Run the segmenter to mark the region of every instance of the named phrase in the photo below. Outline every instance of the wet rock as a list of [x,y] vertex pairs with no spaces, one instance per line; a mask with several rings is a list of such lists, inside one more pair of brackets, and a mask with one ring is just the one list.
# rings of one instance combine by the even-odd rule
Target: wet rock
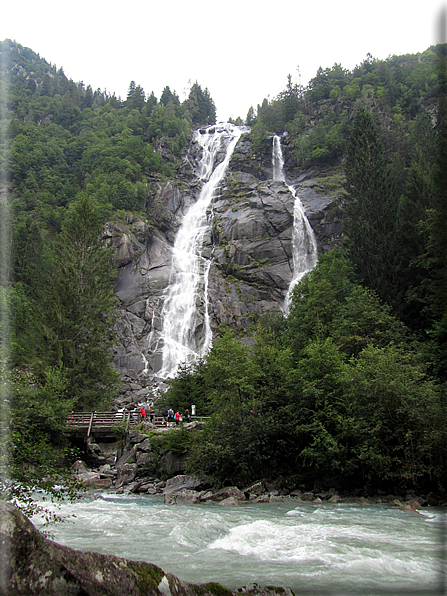
[[133,446],[133,444],[141,443],[145,440],[147,439],[147,435],[142,433],[137,434],[137,435],[130,438],[130,442]]
[[246,493],[258,496],[264,493],[265,491],[265,487],[263,482],[257,482],[246,488],[243,492]]
[[230,487],[225,487],[221,489],[212,495],[211,500],[216,501],[221,501],[230,497],[233,497],[238,500],[245,500],[245,494],[241,490],[234,486]]
[[252,501],[255,503],[268,503],[271,497],[269,493],[265,493],[265,494],[259,496]]
[[133,481],[136,475],[138,467],[137,464],[127,464],[127,463],[117,467],[117,476],[115,486],[118,489],[129,483]]
[[255,583],[252,583],[237,590],[236,594],[244,596],[294,596],[294,592],[289,588],[277,588],[273,586],[262,587]]
[[403,510],[416,512],[420,510],[421,506],[419,502],[416,499],[404,504],[401,508]]
[[394,506],[402,508],[403,506],[402,502],[398,499],[396,499],[394,500],[390,503]]
[[142,451],[147,452],[151,450],[151,447],[149,439],[147,437],[140,443],[138,443],[137,448],[137,449]]
[[79,474],[84,473],[89,471],[88,467],[87,467],[86,463],[81,460],[77,460],[72,464],[71,468],[75,473]]
[[289,498],[290,497],[283,495],[271,495],[269,499],[270,504],[271,503],[278,502],[283,502],[287,500],[288,502]]
[[368,505],[371,504],[371,500],[368,499],[362,496],[355,499],[356,503],[364,505]]
[[302,493],[303,495],[302,491],[298,490],[294,490],[290,492],[290,496],[293,497],[300,497],[301,499]]
[[[247,329],[260,315],[282,305],[292,277],[292,244],[294,196],[284,183],[271,180],[271,138],[267,140],[261,156],[250,153],[250,141],[248,137],[239,142],[223,182],[220,195],[213,200],[213,227],[206,235],[203,248],[203,256],[215,255],[209,274],[209,309],[211,329],[216,330],[222,325]],[[148,397],[146,389],[161,367],[160,335],[162,327],[161,313],[171,272],[173,241],[184,213],[197,198],[201,185],[192,182],[200,154],[195,155],[193,142],[181,170],[181,182],[163,182],[154,179],[149,184],[148,208],[157,224],[154,228],[128,213],[126,222],[110,224],[106,235],[110,246],[114,248],[118,273],[114,290],[121,303],[115,328],[118,340],[114,349],[114,366],[137,387],[130,386],[132,394]],[[332,249],[341,239],[342,223],[333,192],[326,192],[319,168],[294,173],[287,178],[296,188],[316,234],[320,253]],[[203,333],[203,317],[205,305],[198,306],[200,313],[192,331],[199,339]]]
[[220,500],[219,505],[227,507],[231,506],[240,506],[240,499],[237,498],[233,496]]
[[131,449],[123,453],[123,454],[116,463],[116,468],[118,471],[118,468],[132,461],[136,461],[136,447],[134,446],[135,447]]
[[189,454],[177,455],[170,452],[166,452],[160,459],[160,467],[165,470],[169,474],[173,474],[185,471],[186,466],[186,462]]
[[150,459],[150,454],[145,452],[137,452],[136,457],[136,462],[137,466],[145,466]]
[[196,491],[189,489],[183,489],[178,491],[164,494],[164,500],[165,504],[173,505],[176,504],[194,504],[200,502],[200,493]]
[[141,482],[137,481],[133,481],[126,485],[125,490],[127,493],[131,493],[138,492],[138,490],[141,484]]
[[112,484],[112,478],[101,478],[99,474],[95,474],[95,475],[85,479],[82,481],[82,485],[86,488],[101,489],[109,489]]
[[329,501],[327,502],[332,503],[337,503],[341,502],[342,499],[341,498],[338,494],[335,494],[327,500]]
[[200,488],[204,484],[203,480],[198,477],[194,476],[182,475],[178,475],[174,477],[167,480],[165,484],[163,492],[166,494],[176,492],[180,490],[187,489],[196,489]]

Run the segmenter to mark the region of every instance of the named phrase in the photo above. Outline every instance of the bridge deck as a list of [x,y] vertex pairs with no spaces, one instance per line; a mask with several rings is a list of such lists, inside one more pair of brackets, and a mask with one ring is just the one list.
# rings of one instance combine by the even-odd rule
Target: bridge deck
[[[72,412],[67,415],[66,424],[69,428],[71,434],[79,436],[84,436],[88,437],[93,434],[100,435],[113,436],[113,427],[119,423],[124,423],[126,431],[136,426],[139,422],[137,412]],[[164,423],[164,419],[159,416],[154,416],[154,425],[162,427]],[[190,420],[204,421],[209,417],[199,417],[193,416]],[[150,416],[146,415],[146,420],[150,421]]]

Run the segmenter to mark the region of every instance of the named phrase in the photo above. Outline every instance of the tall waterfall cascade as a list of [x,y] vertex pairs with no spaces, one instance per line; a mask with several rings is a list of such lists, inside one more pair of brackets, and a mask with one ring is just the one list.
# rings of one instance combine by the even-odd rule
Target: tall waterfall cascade
[[225,175],[231,156],[244,129],[225,122],[194,133],[194,140],[202,147],[202,155],[197,174],[204,183],[198,199],[187,211],[179,228],[173,247],[170,282],[167,289],[162,312],[163,329],[161,334],[162,348],[162,368],[158,375],[163,378],[174,377],[180,363],[194,361],[206,354],[212,345],[212,335],[208,310],[208,277],[211,264],[211,260],[202,255],[205,238],[211,227],[209,209],[214,195]]
[[284,161],[282,153],[280,137],[276,134],[273,139],[272,163],[273,167],[273,180],[276,181],[284,182],[295,199],[294,206],[292,240],[292,250],[293,268],[292,277],[283,306],[283,311],[288,315],[292,296],[292,292],[297,283],[303,278],[306,273],[313,269],[316,265],[318,260],[317,245],[315,235],[311,226],[305,214],[303,205],[294,188],[286,183],[284,168]]

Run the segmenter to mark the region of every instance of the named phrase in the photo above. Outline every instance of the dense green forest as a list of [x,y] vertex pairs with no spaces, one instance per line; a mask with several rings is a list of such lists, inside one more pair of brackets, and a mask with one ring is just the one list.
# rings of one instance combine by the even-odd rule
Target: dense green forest
[[[223,330],[204,362],[181,368],[166,397],[172,407],[184,408],[193,403],[214,418],[191,447],[190,470],[210,475],[217,484],[281,475],[334,484],[429,486],[439,490],[446,475],[447,275],[446,93],[445,46],[437,46],[417,55],[392,57],[382,62],[369,56],[351,72],[338,65],[320,70],[305,89],[288,78],[287,88],[271,101],[266,100],[247,113],[253,160],[264,150],[266,134],[286,132],[287,169],[296,172],[315,165],[328,171],[328,181],[336,187],[346,222],[343,247],[320,258],[318,267],[296,287],[289,317],[274,312],[264,316],[253,331],[249,345],[233,332]],[[195,83],[184,103],[167,85],[159,100],[132,81],[125,100],[70,79],[31,50],[8,40],[1,43],[0,120],[1,131],[1,280],[2,372],[9,379],[10,401],[3,422],[11,415],[13,437],[9,443],[18,465],[41,462],[44,445],[63,443],[63,423],[66,412],[74,408],[96,409],[109,407],[120,381],[110,364],[111,328],[116,303],[110,254],[100,241],[103,224],[131,211],[156,228],[162,226],[151,204],[154,182],[175,178],[195,127],[215,123],[216,109],[208,90]]]

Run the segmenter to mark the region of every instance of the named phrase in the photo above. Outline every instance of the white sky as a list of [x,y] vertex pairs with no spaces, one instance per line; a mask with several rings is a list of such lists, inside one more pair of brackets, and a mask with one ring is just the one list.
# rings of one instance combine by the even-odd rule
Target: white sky
[[288,73],[298,83],[298,65],[303,85],[314,77],[319,66],[330,67],[336,62],[349,69],[363,61],[368,52],[380,60],[392,55],[422,52],[438,41],[439,15],[447,5],[446,0],[372,0],[367,3],[356,0],[321,0],[317,2],[290,0],[228,0],[218,3],[208,0],[135,0],[129,3],[94,0],[65,3],[53,0],[22,0],[14,3],[10,1],[0,9],[0,40],[10,38],[38,53],[48,61],[64,69],[66,76],[125,98],[131,80],[142,86],[147,94],[153,91],[158,99],[166,85],[177,92],[182,102],[189,79],[208,89],[215,102],[219,120],[240,116],[244,119],[250,106],[256,107],[266,97],[274,98],[285,87]]

